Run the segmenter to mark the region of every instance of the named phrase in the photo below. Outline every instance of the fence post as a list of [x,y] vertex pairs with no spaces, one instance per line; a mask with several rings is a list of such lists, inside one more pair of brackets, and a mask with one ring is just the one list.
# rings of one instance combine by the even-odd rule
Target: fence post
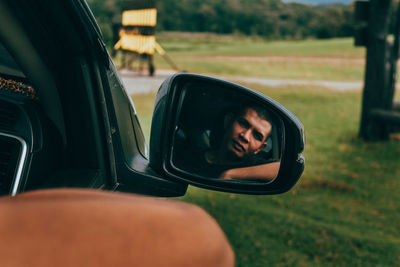
[[380,140],[386,140],[389,136],[388,126],[382,121],[373,119],[370,114],[371,109],[383,109],[391,107],[386,107],[387,103],[384,98],[385,92],[390,88],[389,84],[390,68],[388,68],[388,44],[387,40],[389,21],[389,17],[392,0],[371,0],[370,5],[370,11],[368,25],[368,34],[366,62],[365,80],[362,103],[361,121],[360,126],[359,136],[369,141]]

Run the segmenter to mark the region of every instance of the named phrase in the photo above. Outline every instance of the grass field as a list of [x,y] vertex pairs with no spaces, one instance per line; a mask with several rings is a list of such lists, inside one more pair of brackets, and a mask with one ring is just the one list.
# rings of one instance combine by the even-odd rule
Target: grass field
[[[366,143],[357,138],[360,115],[361,92],[339,93],[320,88],[296,87],[269,88],[249,84],[248,86],[262,92],[283,104],[303,122],[306,130],[306,169],[299,183],[289,193],[273,196],[252,196],[221,193],[190,187],[183,200],[202,206],[219,222],[235,250],[238,266],[397,266],[400,261],[400,166],[399,162],[400,148],[400,141],[395,138],[388,142]],[[247,54],[237,44],[222,53],[229,57],[271,57],[298,58],[294,52],[285,52],[281,47],[289,47],[298,46],[303,58],[320,58],[336,60],[344,58],[347,53],[354,55],[349,60],[360,60],[363,52],[351,46],[350,40],[289,42],[276,42],[276,46],[268,49],[266,44],[259,44],[259,51],[253,50]],[[145,132],[149,137],[150,121],[154,97],[153,93],[148,95],[135,95],[134,100]],[[193,65],[206,54],[207,44],[193,42],[182,46],[176,53],[191,54],[185,47],[197,46],[201,48],[193,56]],[[333,80],[336,73],[320,69],[319,73],[327,72]],[[171,36],[170,43],[166,42],[165,47],[175,47]],[[299,74],[286,74],[292,78]],[[325,65],[320,61],[322,69]],[[301,72],[300,68],[293,72]]]
[[[400,142],[396,140],[377,143],[365,143],[357,137],[361,96],[357,93],[339,93],[329,92],[315,88],[266,88],[252,85],[252,87],[276,99],[295,113],[304,124],[306,130],[307,144],[305,152],[306,162],[306,169],[298,185],[288,193],[275,196],[251,196],[220,193],[192,187],[183,199],[202,206],[218,221],[230,240],[236,253],[239,266],[395,266],[400,260],[400,193],[400,166],[399,162]],[[151,109],[144,111],[144,105],[153,95],[136,95],[135,99],[139,113],[151,112]]]
[[[208,34],[161,34],[158,38],[158,42],[162,45],[179,68],[190,72],[215,74],[236,75],[272,78],[327,80],[350,81],[358,81],[363,79],[365,49],[353,47],[353,39],[315,40],[291,41],[268,41],[257,38],[243,38],[232,36],[217,36]],[[156,54],[156,65],[161,68],[169,68],[168,63]]]

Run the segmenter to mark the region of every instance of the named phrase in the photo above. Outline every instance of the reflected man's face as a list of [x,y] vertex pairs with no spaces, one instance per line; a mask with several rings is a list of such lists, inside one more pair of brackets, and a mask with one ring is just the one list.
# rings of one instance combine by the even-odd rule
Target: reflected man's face
[[260,118],[255,110],[251,108],[247,108],[243,113],[232,120],[231,121],[230,126],[228,122],[222,145],[230,155],[237,159],[244,159],[250,156],[258,153],[266,147],[266,139],[271,131],[272,127],[271,123],[264,119]]

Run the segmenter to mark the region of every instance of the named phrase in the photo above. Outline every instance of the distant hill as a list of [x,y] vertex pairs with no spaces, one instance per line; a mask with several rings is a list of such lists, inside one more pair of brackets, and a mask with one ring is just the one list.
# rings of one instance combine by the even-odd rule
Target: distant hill
[[308,4],[314,5],[329,4],[339,3],[344,4],[349,4],[353,1],[351,0],[281,0],[284,2],[296,2]]

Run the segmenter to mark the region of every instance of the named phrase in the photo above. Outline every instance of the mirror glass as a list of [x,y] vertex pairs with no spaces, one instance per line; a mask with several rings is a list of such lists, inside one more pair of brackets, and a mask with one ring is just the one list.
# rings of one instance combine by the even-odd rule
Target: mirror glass
[[278,174],[284,145],[283,141],[284,125],[282,119],[270,109],[269,105],[255,96],[241,92],[232,86],[203,81],[193,81],[184,83],[178,106],[176,127],[173,136],[171,163],[179,171],[209,179],[224,179],[233,181],[254,182],[271,182]]

